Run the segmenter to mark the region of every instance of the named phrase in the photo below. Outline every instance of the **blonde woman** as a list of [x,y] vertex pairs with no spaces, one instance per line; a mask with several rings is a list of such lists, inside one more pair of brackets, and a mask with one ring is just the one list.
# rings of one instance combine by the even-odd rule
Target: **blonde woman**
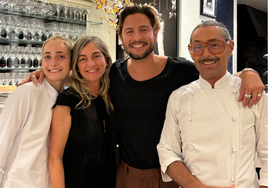
[[71,87],[66,90],[59,95],[56,102],[53,114],[51,130],[49,158],[49,166],[52,188],[111,188],[115,187],[115,165],[114,152],[115,148],[114,133],[114,127],[111,118],[113,110],[109,95],[109,72],[112,62],[107,47],[99,37],[95,36],[84,35],[77,40],[74,46],[72,62],[73,62]]
[[0,116],[0,187],[3,188],[15,187],[24,188],[46,188],[50,187],[48,168],[48,136],[51,122],[53,107],[59,92],[63,91],[63,85],[70,71],[71,61],[72,42],[67,38],[60,36],[55,36],[50,38],[43,44],[42,53],[42,67],[46,78],[43,83],[36,86],[31,82],[17,88],[5,102],[5,106]]

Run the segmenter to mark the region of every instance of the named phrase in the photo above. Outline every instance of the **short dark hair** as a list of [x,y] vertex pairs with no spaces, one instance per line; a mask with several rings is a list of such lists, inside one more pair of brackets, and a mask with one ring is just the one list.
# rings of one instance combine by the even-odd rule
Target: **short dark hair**
[[125,6],[119,15],[117,31],[120,38],[122,36],[122,32],[123,24],[127,16],[137,13],[140,13],[146,15],[149,19],[154,31],[159,31],[160,27],[160,22],[158,17],[158,13],[156,9],[150,6],[146,5],[141,6],[139,5],[128,5],[130,6]]

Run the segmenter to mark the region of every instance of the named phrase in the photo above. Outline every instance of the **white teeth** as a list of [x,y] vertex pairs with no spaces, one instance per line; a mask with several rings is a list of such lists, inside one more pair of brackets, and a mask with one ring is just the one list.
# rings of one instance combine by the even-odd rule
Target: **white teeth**
[[132,47],[136,48],[141,47],[144,45],[135,45]]
[[51,70],[49,71],[54,73],[55,72],[59,72],[61,70]]
[[203,62],[203,64],[207,65],[214,64],[216,62],[214,61],[212,62]]
[[88,70],[87,72],[96,72],[98,70],[96,69],[92,70]]

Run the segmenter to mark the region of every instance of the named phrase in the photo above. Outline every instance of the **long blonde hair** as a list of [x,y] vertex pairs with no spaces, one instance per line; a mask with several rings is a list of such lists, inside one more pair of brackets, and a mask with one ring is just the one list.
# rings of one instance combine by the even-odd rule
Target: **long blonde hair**
[[89,107],[91,104],[91,100],[95,99],[95,97],[94,96],[90,94],[90,91],[86,85],[85,81],[81,74],[79,72],[78,66],[78,62],[79,56],[84,47],[89,43],[94,43],[101,51],[105,58],[107,65],[104,73],[100,80],[100,89],[99,94],[103,99],[105,103],[107,112],[109,113],[109,112],[114,110],[113,105],[112,105],[109,93],[110,85],[109,75],[110,69],[112,65],[112,60],[109,53],[108,49],[106,45],[99,37],[90,35],[84,35],[80,37],[79,37],[75,43],[73,48],[72,61],[73,62],[72,69],[72,78],[71,85],[76,92],[78,93],[81,98],[81,100],[76,106],[77,109],[83,109]]

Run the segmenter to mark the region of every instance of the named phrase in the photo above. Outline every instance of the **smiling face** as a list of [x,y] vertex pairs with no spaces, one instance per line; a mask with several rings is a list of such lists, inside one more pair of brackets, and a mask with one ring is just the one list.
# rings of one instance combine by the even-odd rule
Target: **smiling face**
[[[228,58],[232,53],[232,52],[234,45],[233,41],[230,41],[230,44],[225,46],[225,50],[222,53],[218,54],[213,54],[209,51],[207,47],[204,48],[203,53],[199,55],[195,55],[191,54],[191,56],[195,63],[195,65],[197,69],[200,73],[201,77],[206,80],[214,86],[215,82],[224,76],[227,70]],[[223,37],[221,29],[217,26],[208,26],[206,27],[201,27],[195,30],[192,35],[191,41],[194,42],[200,42],[207,43],[205,42],[216,40],[225,41],[227,40]]]
[[146,15],[140,13],[136,13],[134,14],[128,15],[124,21],[122,29],[122,37],[120,38],[122,42],[124,49],[128,55],[132,58],[136,60],[140,60],[145,58],[149,55],[154,53],[154,47],[157,40],[157,31],[153,31],[153,29],[149,19]]
[[43,49],[42,60],[42,67],[47,80],[52,86],[55,84],[63,84],[70,71],[70,64],[71,60],[70,59],[71,57],[68,49],[64,43],[61,39],[54,39],[56,40],[51,40],[46,43]]
[[106,67],[107,64],[104,56],[100,49],[92,42],[89,42],[82,50],[78,58],[78,69],[81,75],[84,79],[85,80],[87,85],[89,86],[92,84],[100,84],[100,80],[103,75],[105,71]]

